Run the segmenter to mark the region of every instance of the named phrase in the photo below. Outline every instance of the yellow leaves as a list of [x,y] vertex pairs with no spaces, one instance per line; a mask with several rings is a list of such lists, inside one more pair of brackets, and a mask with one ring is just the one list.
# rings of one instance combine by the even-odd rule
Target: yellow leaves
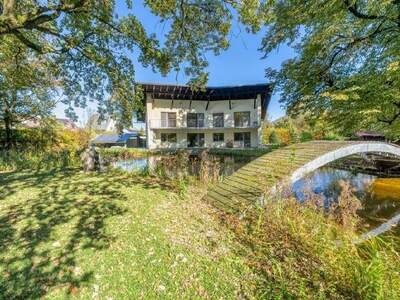
[[372,115],[377,114],[382,112],[381,110],[377,109],[366,109],[368,110],[364,110],[360,112],[360,114],[365,115]]
[[349,99],[349,96],[347,94],[339,92],[325,92],[321,95],[324,97],[327,97],[333,99],[331,100],[340,101],[345,101]]
[[361,98],[359,94],[360,90],[361,92],[361,87],[354,85],[353,87],[346,89],[345,89],[338,91],[327,91],[321,94],[322,97],[325,97],[329,98],[333,101],[343,101],[356,100],[360,100]]
[[400,68],[400,61],[396,61],[391,63],[390,63],[387,68],[390,71],[398,71]]

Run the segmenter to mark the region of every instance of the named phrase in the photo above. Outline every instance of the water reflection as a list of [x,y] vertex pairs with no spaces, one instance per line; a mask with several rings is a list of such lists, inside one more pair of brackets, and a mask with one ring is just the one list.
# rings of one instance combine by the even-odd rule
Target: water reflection
[[[371,229],[375,228],[389,221],[389,229],[394,227],[397,222],[392,222],[389,220],[397,220],[396,216],[400,214],[400,178],[377,178],[376,176],[360,173],[354,173],[329,167],[325,167],[317,170],[304,179],[299,180],[293,184],[293,190],[296,197],[299,201],[305,201],[309,196],[309,192],[322,198],[326,207],[338,199],[340,192],[339,182],[343,180],[349,183],[354,190],[354,193],[362,203],[362,208],[357,212],[361,218],[365,227]],[[400,234],[400,228],[396,228],[395,232]]]
[[[125,160],[120,160],[113,163],[113,167],[121,169],[125,171],[132,172],[140,172],[146,169],[155,170],[157,166],[161,159],[165,158],[165,156],[150,156],[146,158],[141,158]],[[220,176],[228,176],[232,174],[240,168],[255,158],[249,157],[238,157],[228,156],[215,156],[220,163]],[[200,163],[200,159],[196,156],[192,156],[189,160],[188,170],[190,175],[197,176],[199,171]]]

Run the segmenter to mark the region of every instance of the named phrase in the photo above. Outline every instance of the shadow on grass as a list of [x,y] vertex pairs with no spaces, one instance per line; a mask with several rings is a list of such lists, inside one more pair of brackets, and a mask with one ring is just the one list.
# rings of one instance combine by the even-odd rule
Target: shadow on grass
[[[121,174],[80,174],[74,171],[70,172],[60,172],[53,171],[27,174],[9,173],[0,175],[0,205],[4,205],[0,212],[0,270],[2,274],[0,280],[0,299],[35,299],[44,295],[53,288],[65,288],[70,293],[74,293],[84,283],[89,281],[93,276],[92,272],[81,272],[77,266],[77,256],[85,249],[91,249],[95,251],[108,247],[112,239],[105,229],[105,221],[112,216],[122,215],[126,212],[121,206],[121,201],[128,201],[126,195],[120,192],[122,188],[136,184],[140,184],[145,188],[171,188],[163,183]],[[26,188],[34,187],[37,194],[26,196],[30,199],[18,199],[12,203],[8,203],[8,198],[22,188]]]

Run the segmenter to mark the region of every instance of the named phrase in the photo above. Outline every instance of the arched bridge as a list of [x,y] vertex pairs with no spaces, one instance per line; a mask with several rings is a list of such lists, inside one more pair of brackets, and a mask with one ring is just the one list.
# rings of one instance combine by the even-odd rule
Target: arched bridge
[[309,173],[335,160],[355,154],[373,152],[393,154],[400,157],[400,147],[385,143],[379,142],[361,142],[339,141],[314,141],[287,146],[264,155],[249,163],[230,176],[226,177],[222,182],[210,186],[207,196],[207,200],[217,207],[229,212],[239,212],[258,203],[263,199],[263,195],[273,192],[280,183],[292,183]]

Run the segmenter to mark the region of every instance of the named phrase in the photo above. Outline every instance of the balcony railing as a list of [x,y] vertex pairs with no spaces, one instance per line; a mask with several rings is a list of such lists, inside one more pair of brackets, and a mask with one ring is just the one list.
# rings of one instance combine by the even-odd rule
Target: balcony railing
[[223,126],[214,126],[214,124],[206,122],[202,122],[192,123],[188,125],[186,122],[180,123],[175,120],[170,119],[168,120],[154,119],[149,120],[149,125],[151,129],[167,129],[171,128],[184,129],[217,129],[240,128],[257,128],[261,125],[260,122],[254,121],[249,124],[235,124],[228,122],[224,122]]

